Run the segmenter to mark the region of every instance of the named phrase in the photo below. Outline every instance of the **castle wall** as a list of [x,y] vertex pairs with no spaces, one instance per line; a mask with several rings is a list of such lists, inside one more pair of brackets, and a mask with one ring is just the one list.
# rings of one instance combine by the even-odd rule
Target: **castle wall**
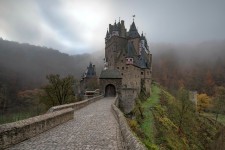
[[134,108],[135,106],[135,99],[137,98],[138,94],[137,90],[133,88],[122,88],[121,90],[121,94],[119,100],[120,98],[119,105],[120,109],[126,114],[130,113]]
[[126,48],[127,40],[124,38],[116,36],[114,36],[110,38],[106,44],[105,51],[105,57],[108,63],[108,68],[111,69],[115,69],[116,59],[119,55],[122,49]]
[[116,65],[116,70],[117,68],[120,72],[123,78],[122,81],[122,86],[125,88],[133,88],[138,89],[136,90],[140,92],[141,83],[141,79],[140,70],[139,68],[132,65],[128,65],[124,62],[127,60],[123,57],[121,57],[118,61]]

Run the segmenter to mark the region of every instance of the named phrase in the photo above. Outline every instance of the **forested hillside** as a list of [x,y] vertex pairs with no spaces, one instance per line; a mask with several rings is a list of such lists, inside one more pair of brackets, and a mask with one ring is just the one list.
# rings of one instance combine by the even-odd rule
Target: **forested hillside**
[[177,46],[166,44],[158,44],[152,45],[153,59],[153,78],[165,87],[172,92],[173,90],[177,90],[180,86],[184,86],[187,90],[196,90],[200,93],[206,93],[212,97],[215,93],[215,88],[218,86],[225,86],[225,41],[218,42],[214,41],[209,42],[205,42],[194,46],[186,45],[181,45]]
[[[16,83],[14,86],[21,86],[18,88],[26,89],[30,89],[39,87],[46,83],[46,74],[59,74],[63,76],[70,74],[74,76],[78,79],[80,78],[81,74],[86,68],[92,60],[94,64],[99,58],[97,57],[103,57],[97,55],[87,54],[71,56],[49,48],[30,45],[28,44],[21,44],[14,42],[0,40],[0,82],[8,81]],[[98,63],[97,67],[98,70],[103,67]],[[103,60],[103,58],[100,59]]]
[[210,149],[212,143],[216,141],[215,136],[219,131],[223,125],[210,117],[206,117],[197,113],[196,112],[194,104],[189,99],[189,92],[182,88],[178,90],[175,96],[172,95],[168,92],[162,87],[155,83],[154,83],[152,87],[152,94],[150,98],[146,99],[137,99],[136,104],[137,104],[133,112],[134,116],[136,116],[131,119],[127,119],[130,126],[140,139],[144,143],[148,149],[158,149],[189,150],[206,150]]
[[[87,54],[77,55],[71,56],[67,54],[59,52],[59,51],[44,47],[30,45],[28,44],[22,44],[15,42],[7,41],[0,39],[0,105],[1,111],[4,111],[4,114],[8,112],[14,111],[17,106],[19,111],[21,108],[25,108],[24,100],[20,100],[18,96],[20,93],[24,93],[23,91],[29,90],[38,89],[45,85],[47,83],[46,76],[50,74],[58,74],[61,76],[73,75],[76,80],[80,80],[81,75],[86,69],[90,62],[96,64],[98,74],[103,67],[103,55],[95,54]],[[38,92],[35,90],[33,91],[24,92],[26,93],[33,93]],[[31,105],[29,103],[25,105]]]

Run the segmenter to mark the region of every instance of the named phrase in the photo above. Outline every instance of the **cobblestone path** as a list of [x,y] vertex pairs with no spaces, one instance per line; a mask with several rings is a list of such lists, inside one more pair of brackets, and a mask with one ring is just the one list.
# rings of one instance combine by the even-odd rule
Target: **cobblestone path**
[[118,150],[122,149],[121,142],[118,125],[111,111],[111,105],[113,102],[114,98],[104,98],[83,108],[79,110],[74,113],[74,119],[58,126],[37,136],[16,145],[8,149],[15,150],[74,150]]

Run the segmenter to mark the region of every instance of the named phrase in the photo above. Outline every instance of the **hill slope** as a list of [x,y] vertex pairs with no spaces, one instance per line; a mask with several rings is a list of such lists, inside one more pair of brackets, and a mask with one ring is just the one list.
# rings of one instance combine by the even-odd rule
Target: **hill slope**
[[[96,66],[97,72],[100,73],[100,71],[103,67],[103,55],[95,54],[86,54],[70,56],[70,55],[62,53],[56,50],[50,49],[45,47],[35,46],[27,44],[22,44],[15,42],[7,41],[0,39],[0,108],[6,108],[4,109],[0,109],[0,113],[6,114],[17,110],[16,112],[21,111],[23,107],[26,110],[24,101],[19,99],[19,93],[24,91],[39,88],[47,83],[46,75],[51,74],[58,74],[61,76],[73,75],[77,80],[80,80],[82,74],[86,69],[90,62],[93,62]],[[33,105],[32,103],[28,105]]]
[[[6,81],[6,77],[9,80],[15,80],[20,83],[20,88],[27,89],[37,88],[46,83],[46,78],[45,80],[47,74],[59,74],[63,76],[70,74],[74,76],[78,79],[80,78],[82,73],[84,72],[91,61],[94,63],[102,56],[96,56],[98,55],[93,56],[92,54],[87,54],[71,56],[67,54],[62,53],[56,50],[51,49],[44,47],[35,46],[27,44],[21,44],[14,42],[0,40],[0,83]],[[96,66],[98,70],[103,67],[99,63]]]
[[205,149],[209,149],[210,145],[213,141],[216,134],[222,126],[222,125],[209,118],[198,115],[194,110],[193,105],[190,101],[184,98],[186,91],[184,90],[179,91],[178,97],[174,97],[158,85],[153,85],[153,91],[152,95],[149,99],[145,100],[139,100],[134,111],[135,117],[136,119],[128,121],[131,127],[136,133],[146,146],[150,149],[172,149],[176,150],[185,149],[198,149],[200,150]]

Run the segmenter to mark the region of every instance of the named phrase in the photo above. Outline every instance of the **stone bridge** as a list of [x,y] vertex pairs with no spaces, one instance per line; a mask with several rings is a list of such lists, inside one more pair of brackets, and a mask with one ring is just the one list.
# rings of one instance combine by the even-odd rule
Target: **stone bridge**
[[[41,150],[71,150],[111,150],[134,149],[145,149],[143,146],[136,138],[130,130],[126,123],[126,121],[123,116],[116,111],[120,110],[112,107],[116,97],[105,97],[78,110],[74,112],[74,119],[67,122],[59,125],[49,130],[29,139],[8,148],[10,150],[31,150],[29,149],[36,150],[34,149]],[[123,121],[121,122],[121,116]]]

